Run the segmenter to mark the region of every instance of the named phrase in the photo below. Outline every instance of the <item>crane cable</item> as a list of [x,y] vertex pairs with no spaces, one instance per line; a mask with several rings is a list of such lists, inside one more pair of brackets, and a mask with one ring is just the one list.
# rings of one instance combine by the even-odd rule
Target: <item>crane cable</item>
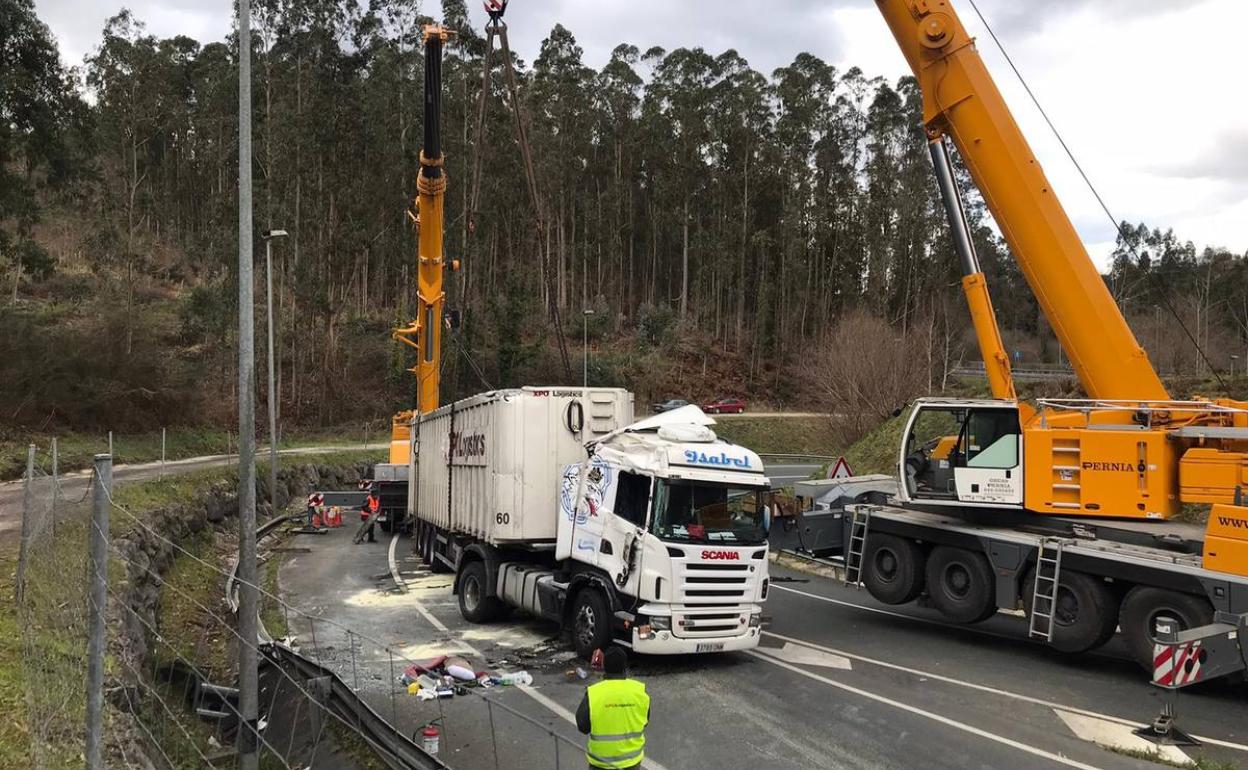
[[[1015,64],[1002,43],[974,0],[967,0],[996,46],[1015,75],[1054,136],[1115,229],[1119,237],[1138,264],[1141,258],[1135,247],[1099,192],[1030,87],[1029,83]],[[1169,300],[1168,291],[1164,287],[1159,299],[1174,318],[1221,387],[1226,390],[1227,386],[1201,346],[1199,342],[1192,334]]]

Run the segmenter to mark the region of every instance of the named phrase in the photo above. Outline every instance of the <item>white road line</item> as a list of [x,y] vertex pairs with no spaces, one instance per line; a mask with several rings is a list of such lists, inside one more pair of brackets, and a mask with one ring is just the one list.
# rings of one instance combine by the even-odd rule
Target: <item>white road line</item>
[[[1142,726],[1140,722],[1054,702],[989,686],[950,677],[936,673],[868,657],[769,631],[763,631],[764,636],[770,636],[785,642],[806,646],[823,652],[937,681],[1053,709],[1113,722],[1134,728]],[[1203,742],[1234,750],[1248,752],[1248,745],[1231,742],[1203,736],[1192,736]]]
[[1156,753],[1166,762],[1181,767],[1193,765],[1190,757],[1177,746],[1159,745],[1135,734],[1131,727],[1114,722],[1055,709],[1056,714],[1076,736],[1084,740],[1104,747],[1142,754]]
[[747,654],[805,677],[865,698],[923,717],[942,724],[1063,765],[1084,770],[1101,770],[1095,766],[1083,763],[958,721],[920,708],[810,672],[772,657],[757,650],[746,650]]
[[[560,704],[531,686],[521,685],[516,688],[565,721],[576,728],[576,722],[574,714]],[[412,603],[418,613],[439,631],[445,633],[451,633],[449,628],[430,612],[419,599],[414,599]],[[485,658],[484,654],[466,641],[459,639],[455,640],[463,651],[478,658]],[[647,755],[642,765],[651,770],[669,770],[663,765]],[[389,557],[391,572],[395,573],[395,547],[399,536],[397,533],[391,543]]]
[[388,562],[390,573],[396,585],[404,593],[407,589],[406,581],[402,577],[397,567],[396,558],[396,547],[400,537],[400,532],[395,532],[390,543],[388,551]]

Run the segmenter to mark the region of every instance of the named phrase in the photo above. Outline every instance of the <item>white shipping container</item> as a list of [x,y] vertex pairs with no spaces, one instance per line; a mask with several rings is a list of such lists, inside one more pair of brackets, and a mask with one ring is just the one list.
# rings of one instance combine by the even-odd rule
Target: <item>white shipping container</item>
[[484,393],[446,406],[414,420],[412,430],[413,441],[408,504],[409,513],[440,528],[477,538],[493,545],[553,543],[556,539],[562,466],[585,459],[584,443],[633,423],[633,394],[621,388],[528,387]]

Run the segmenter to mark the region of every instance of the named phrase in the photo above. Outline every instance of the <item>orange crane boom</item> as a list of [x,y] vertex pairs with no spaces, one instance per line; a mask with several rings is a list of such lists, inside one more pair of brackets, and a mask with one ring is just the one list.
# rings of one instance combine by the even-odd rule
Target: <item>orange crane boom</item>
[[1090,398],[1167,401],[1168,392],[1120,312],[982,60],[972,39],[947,0],[876,0],[920,86],[923,97],[924,121],[931,140],[947,136],[953,141],[1016,258],[1027,281]]
[[[441,145],[440,109],[441,99],[441,64],[443,47],[451,32],[440,25],[427,25],[424,30],[425,62],[424,134],[417,185],[416,215],[412,217],[419,227],[417,316],[409,325],[394,331],[394,338],[414,348],[417,353],[417,363],[410,369],[416,376],[416,410],[399,413],[393,417],[390,463],[407,465],[410,450],[410,423],[414,413],[428,413],[438,408],[440,395],[441,335],[445,291],[443,285],[444,270],[448,265],[444,255],[444,201],[447,182]],[[451,260],[449,267],[457,270],[458,263]]]

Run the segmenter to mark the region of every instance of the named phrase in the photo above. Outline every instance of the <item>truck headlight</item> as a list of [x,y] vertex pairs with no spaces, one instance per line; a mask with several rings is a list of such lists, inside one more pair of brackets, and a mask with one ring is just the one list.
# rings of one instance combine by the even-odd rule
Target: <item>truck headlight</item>
[[749,622],[749,627],[758,627],[761,625],[762,615],[761,611],[750,615]]
[[655,630],[671,630],[671,616],[654,616],[650,618],[650,625]]

